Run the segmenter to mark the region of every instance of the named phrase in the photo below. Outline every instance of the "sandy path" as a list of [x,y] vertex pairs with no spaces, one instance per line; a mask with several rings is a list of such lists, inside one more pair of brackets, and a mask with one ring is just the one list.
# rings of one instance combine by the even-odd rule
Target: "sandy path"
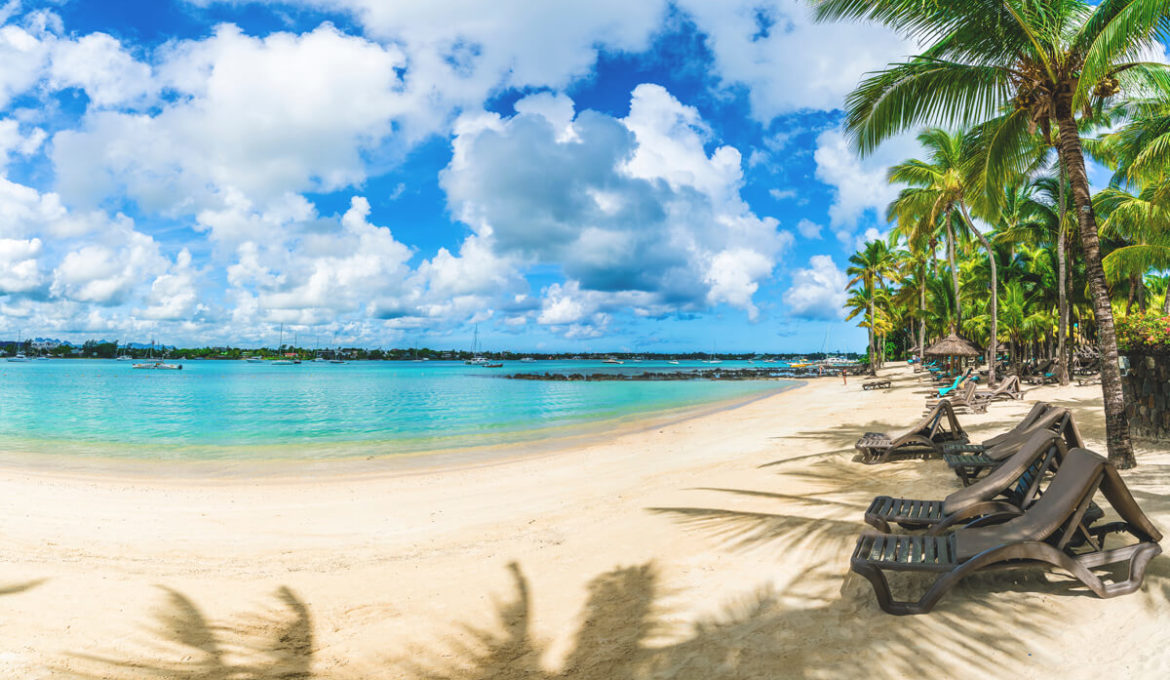
[[[695,678],[985,677],[1009,672],[1026,677],[1089,678],[1106,668],[1127,676],[1166,677],[1170,654],[1161,643],[1170,606],[1170,557],[1156,559],[1141,593],[1100,601],[1060,576],[1001,574],[968,580],[929,616],[895,619],[879,612],[866,582],[845,575],[864,506],[878,492],[940,498],[957,485],[942,463],[914,461],[867,467],[851,461],[859,432],[902,428],[921,415],[924,386],[904,368],[892,370],[896,389],[874,394],[829,378],[742,407],[560,452],[485,466],[391,475],[337,475],[315,469],[291,479],[202,481],[0,469],[0,677],[233,678],[321,677],[326,678]],[[1170,454],[1139,449],[1141,465],[1125,477],[1158,525],[1170,529]],[[1028,394],[1072,406],[1087,440],[1100,446],[1100,388],[1047,388]],[[995,405],[987,415],[960,417],[975,434],[998,432],[1031,406],[1023,402]]]

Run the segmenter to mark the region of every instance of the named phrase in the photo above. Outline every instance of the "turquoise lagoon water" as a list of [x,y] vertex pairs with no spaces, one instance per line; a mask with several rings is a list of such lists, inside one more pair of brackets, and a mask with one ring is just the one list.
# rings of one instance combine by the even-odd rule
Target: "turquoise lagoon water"
[[[708,368],[702,363],[643,362],[614,366],[596,362],[507,362],[503,368],[488,369],[455,362],[358,362],[343,364],[315,363],[287,366],[230,361],[186,361],[182,371],[133,370],[129,362],[93,360],[52,360],[0,364],[0,452],[154,460],[260,460],[368,457],[535,441],[609,429],[622,423],[722,402],[745,400],[796,385],[791,381],[564,382],[508,380],[501,375],[522,372],[631,372]],[[724,361],[721,369],[747,365]]]

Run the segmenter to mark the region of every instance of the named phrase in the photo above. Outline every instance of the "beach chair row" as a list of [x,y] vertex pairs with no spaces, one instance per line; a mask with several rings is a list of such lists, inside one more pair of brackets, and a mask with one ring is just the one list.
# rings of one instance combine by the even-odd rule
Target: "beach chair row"
[[[851,557],[851,569],[871,582],[881,609],[897,615],[928,613],[955,584],[972,572],[995,567],[1055,567],[1072,575],[1100,597],[1114,597],[1140,588],[1148,562],[1160,552],[1161,534],[1139,507],[1115,468],[1098,454],[1086,449],[1070,411],[1040,402],[1012,429],[977,444],[971,444],[946,399],[912,430],[896,437],[867,432],[856,445],[868,463],[891,459],[892,455],[938,453],[956,473],[963,487],[938,501],[876,496],[865,512],[864,520],[879,532],[860,535]],[[935,581],[917,601],[894,599],[885,574],[889,571],[937,572]],[[1105,512],[1096,501],[1100,495],[1118,517],[1105,523]],[[1106,537],[1116,534],[1126,544],[1107,548]],[[1098,574],[1103,568],[1126,563],[1129,569]],[[892,534],[892,524],[911,534]],[[1112,573],[1127,573],[1126,578],[1112,578]]]

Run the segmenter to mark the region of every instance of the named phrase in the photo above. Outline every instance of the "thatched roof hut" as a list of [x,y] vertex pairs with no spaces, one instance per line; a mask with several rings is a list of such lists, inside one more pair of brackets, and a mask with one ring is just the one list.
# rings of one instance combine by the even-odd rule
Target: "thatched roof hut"
[[925,354],[929,356],[972,357],[976,357],[981,356],[982,352],[979,348],[969,341],[954,333],[952,333],[927,348]]

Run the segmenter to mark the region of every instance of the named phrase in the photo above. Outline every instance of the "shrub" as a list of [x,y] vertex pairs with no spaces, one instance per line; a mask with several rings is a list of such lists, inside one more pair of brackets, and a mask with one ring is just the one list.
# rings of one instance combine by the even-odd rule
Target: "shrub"
[[1116,318],[1115,323],[1119,349],[1123,351],[1149,350],[1164,351],[1170,351],[1170,317],[1163,316],[1158,312],[1147,312]]

